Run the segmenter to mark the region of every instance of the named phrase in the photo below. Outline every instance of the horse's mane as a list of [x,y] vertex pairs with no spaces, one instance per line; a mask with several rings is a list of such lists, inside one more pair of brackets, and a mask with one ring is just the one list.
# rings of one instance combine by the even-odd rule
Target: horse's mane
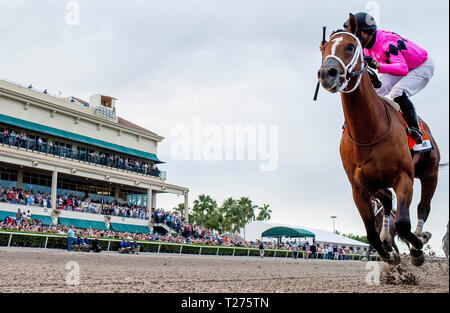
[[347,32],[346,33],[349,31],[342,29],[336,29],[338,30],[333,30],[335,31],[331,32],[330,37],[331,37],[336,34],[339,33]]

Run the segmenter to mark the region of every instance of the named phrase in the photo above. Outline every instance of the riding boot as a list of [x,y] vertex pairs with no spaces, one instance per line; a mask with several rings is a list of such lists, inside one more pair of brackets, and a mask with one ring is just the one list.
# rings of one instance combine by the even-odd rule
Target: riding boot
[[422,134],[420,130],[418,118],[413,104],[408,97],[404,91],[402,95],[393,99],[400,107],[404,118],[408,128],[407,132],[415,141],[418,144],[422,143]]

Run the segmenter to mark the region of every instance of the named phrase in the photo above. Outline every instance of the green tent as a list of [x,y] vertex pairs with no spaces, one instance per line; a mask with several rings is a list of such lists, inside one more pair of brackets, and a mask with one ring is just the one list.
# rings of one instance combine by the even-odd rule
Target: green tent
[[150,231],[148,226],[144,226],[127,224],[116,223],[112,223],[110,224],[111,230],[122,232],[136,233],[141,233],[148,234]]
[[76,228],[89,228],[101,230],[107,230],[107,228],[104,222],[77,219],[60,217],[58,220],[58,224],[66,226],[73,226]]
[[315,238],[315,234],[309,231],[302,229],[293,228],[289,227],[273,227],[269,229],[268,229],[262,233],[262,237],[272,237],[276,238],[287,237],[296,237],[311,238]]

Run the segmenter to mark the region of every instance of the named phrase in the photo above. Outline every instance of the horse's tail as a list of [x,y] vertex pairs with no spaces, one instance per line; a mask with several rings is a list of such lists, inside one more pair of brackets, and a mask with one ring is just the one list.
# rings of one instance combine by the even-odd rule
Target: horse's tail
[[449,166],[449,162],[445,162],[447,163],[442,163],[438,165],[439,170],[441,170],[447,168]]

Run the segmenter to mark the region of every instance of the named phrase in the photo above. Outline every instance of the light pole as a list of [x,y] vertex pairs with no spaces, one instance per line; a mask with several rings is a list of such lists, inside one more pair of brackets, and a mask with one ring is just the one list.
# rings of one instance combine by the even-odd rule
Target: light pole
[[338,217],[336,216],[331,216],[329,217],[333,219],[333,233],[335,234],[336,233],[335,228],[335,219]]

